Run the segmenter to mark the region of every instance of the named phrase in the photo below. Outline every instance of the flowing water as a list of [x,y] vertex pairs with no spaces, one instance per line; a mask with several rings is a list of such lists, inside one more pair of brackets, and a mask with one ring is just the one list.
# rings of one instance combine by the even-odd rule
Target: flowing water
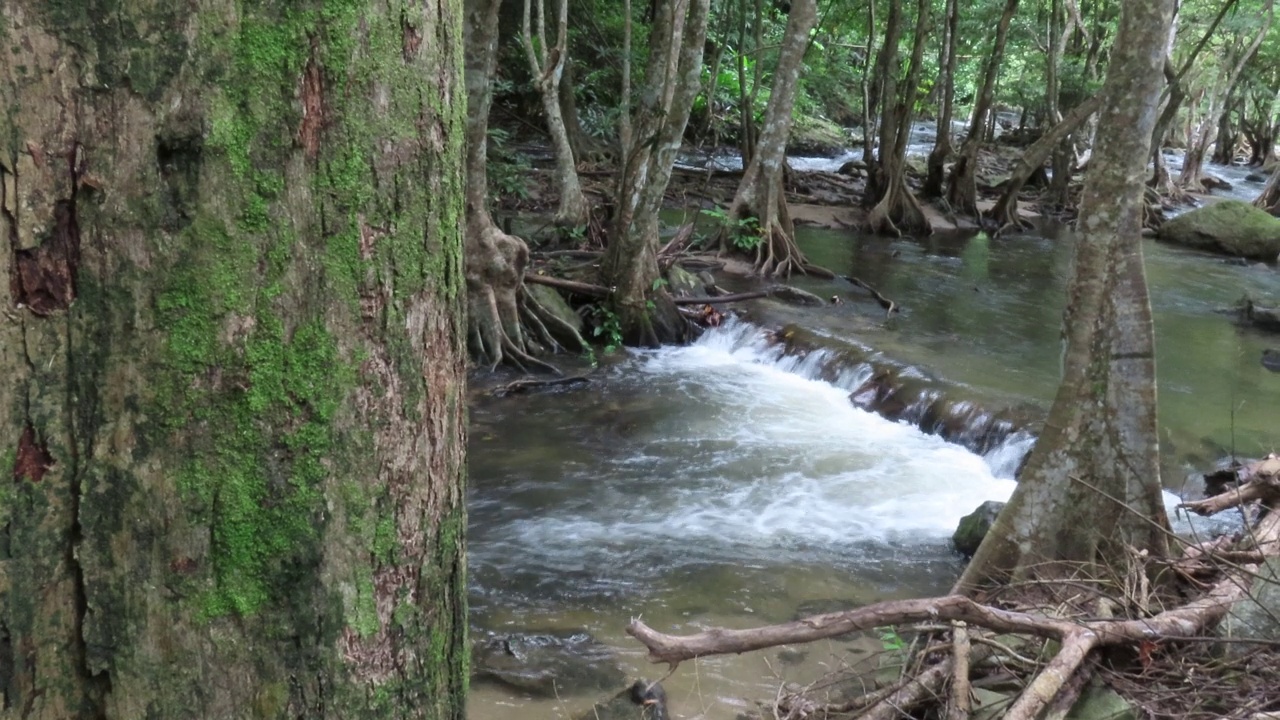
[[[1028,438],[1016,435],[981,457],[916,429],[858,410],[847,397],[871,372],[855,362],[832,373],[833,355],[787,356],[758,325],[734,320],[689,346],[619,355],[583,390],[478,400],[473,404],[470,467],[470,580],[475,634],[564,629],[585,630],[615,649],[632,676],[661,676],[622,629],[633,616],[662,631],[687,633],[711,626],[744,627],[793,619],[798,613],[946,591],[962,566],[947,544],[957,520],[985,499],[1006,499]],[[890,321],[857,290],[841,282],[797,281],[817,293],[848,298],[843,304],[814,309],[763,303],[752,316],[769,325],[795,322],[823,335],[862,345],[917,374],[938,376],[976,403],[994,407],[1022,406],[1043,413],[1056,387],[1060,352],[1059,323],[1073,240],[1051,233],[991,239],[983,235],[891,240],[803,228],[801,242],[814,261],[872,283],[904,308]],[[1272,449],[1280,380],[1258,364],[1269,337],[1236,326],[1221,312],[1243,294],[1280,299],[1280,276],[1269,266],[1243,265],[1150,243],[1144,247],[1157,329],[1161,438],[1166,486],[1179,492],[1184,474],[1231,451],[1253,456]],[[856,638],[685,664],[665,682],[675,718],[731,719],[756,699],[771,698],[783,681],[810,682],[877,649],[876,638]],[[597,698],[570,694],[543,700],[477,681],[470,700],[471,720],[574,718]]]

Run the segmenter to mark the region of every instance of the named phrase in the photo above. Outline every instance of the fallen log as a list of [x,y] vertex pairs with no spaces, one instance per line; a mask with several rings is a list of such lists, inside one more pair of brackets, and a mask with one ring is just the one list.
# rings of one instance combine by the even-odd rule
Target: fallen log
[[525,274],[524,281],[531,283],[544,285],[571,292],[597,298],[607,298],[611,293],[610,288],[592,284],[567,280],[550,276],[534,274]]

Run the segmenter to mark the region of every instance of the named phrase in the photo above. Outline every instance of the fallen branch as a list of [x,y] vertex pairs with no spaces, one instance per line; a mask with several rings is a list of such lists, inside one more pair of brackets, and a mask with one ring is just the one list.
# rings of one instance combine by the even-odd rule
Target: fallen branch
[[557,386],[585,384],[590,382],[590,378],[583,376],[569,377],[543,380],[529,379],[517,380],[494,389],[491,394],[498,397],[525,392],[531,390]]
[[820,305],[825,304],[821,299],[810,293],[788,286],[776,286],[759,290],[718,296],[674,298],[674,304],[679,305],[719,304],[771,297],[775,297],[805,304],[814,305]]
[[525,282],[544,285],[579,294],[597,298],[606,298],[611,294],[611,290],[607,287],[542,275],[532,274],[526,274],[524,278]]
[[946,720],[968,720],[971,714],[971,689],[969,679],[970,664],[969,659],[971,646],[966,624],[958,621],[953,624],[952,639],[952,678],[950,688],[950,697],[946,710]]
[[1237,487],[1217,495],[1197,501],[1183,503],[1178,507],[1203,516],[1211,515],[1229,508],[1241,506],[1257,500],[1273,500],[1280,499],[1280,458],[1269,456],[1267,458],[1240,469],[1239,476],[1244,482]]
[[886,297],[875,288],[864,281],[854,276],[846,275],[842,275],[841,277],[847,281],[869,292],[886,312],[886,319],[894,312],[898,309],[897,304]]

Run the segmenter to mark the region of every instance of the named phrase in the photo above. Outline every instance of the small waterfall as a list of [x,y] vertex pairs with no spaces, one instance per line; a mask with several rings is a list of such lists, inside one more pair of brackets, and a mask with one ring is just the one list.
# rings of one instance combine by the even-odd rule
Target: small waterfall
[[1036,438],[1025,426],[1026,422],[1009,414],[989,411],[968,400],[955,398],[953,389],[929,378],[914,368],[897,366],[875,358],[869,348],[855,343],[824,337],[793,325],[773,332],[734,317],[723,325],[704,334],[697,344],[726,352],[746,361],[772,365],[778,369],[811,380],[823,381],[848,392],[853,405],[894,421],[905,422],[982,455],[997,477],[1013,479]]

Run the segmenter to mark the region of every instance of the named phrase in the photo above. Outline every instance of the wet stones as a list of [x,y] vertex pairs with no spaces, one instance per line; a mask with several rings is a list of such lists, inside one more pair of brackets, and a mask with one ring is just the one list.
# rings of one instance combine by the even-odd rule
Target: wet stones
[[550,697],[585,694],[610,690],[624,685],[627,677],[618,665],[612,650],[584,632],[551,631],[543,633],[515,633],[491,636],[479,642],[473,650],[473,677],[501,684],[537,696]]
[[640,679],[608,700],[595,704],[590,710],[578,716],[575,720],[668,720],[669,716],[665,692],[659,683]]
[[952,538],[953,545],[958,552],[965,556],[970,558],[974,555],[1005,503],[994,501],[986,501],[973,512],[961,519],[958,527]]

